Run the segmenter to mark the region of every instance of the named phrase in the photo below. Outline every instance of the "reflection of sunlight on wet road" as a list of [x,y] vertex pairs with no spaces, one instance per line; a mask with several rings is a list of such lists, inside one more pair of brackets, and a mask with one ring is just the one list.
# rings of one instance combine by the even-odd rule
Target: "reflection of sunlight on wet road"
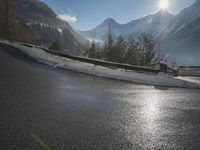
[[151,121],[153,121],[159,117],[159,99],[160,101],[159,93],[155,92],[152,93],[144,94],[143,98],[146,99],[145,103],[146,103],[144,108],[142,117],[148,122]]
[[[184,117],[188,118],[184,114],[189,111],[195,114],[199,111],[199,101],[196,102],[197,106],[191,103],[191,96],[195,98],[195,92],[193,93],[194,95],[186,93],[187,90],[183,89],[170,89],[160,88],[158,89],[150,86],[143,89],[139,86],[135,88],[134,86],[118,86],[107,90],[108,94],[112,94],[112,100],[118,105],[112,105],[113,107],[114,113],[111,113],[113,118],[108,120],[113,126],[113,122],[115,122],[114,128],[118,125],[118,132],[126,137],[126,141],[130,144],[137,145],[136,149],[180,149],[185,146],[179,145],[176,144],[185,140],[180,137],[187,134],[191,130],[192,130],[194,125],[190,127],[190,122],[186,121],[185,123],[186,125],[180,123]],[[196,121],[198,120],[192,119]],[[187,115],[190,116],[190,114]],[[179,116],[179,118],[176,117]]]
[[162,112],[162,107],[166,105],[164,100],[163,97],[166,93],[162,91],[152,88],[154,87],[148,87],[150,88],[140,91],[142,90],[132,89],[130,88],[129,90],[121,91],[117,89],[108,92],[112,92],[113,97],[115,97],[115,100],[122,102],[123,100],[123,106],[120,106],[120,107],[116,113],[120,115],[123,120],[123,125],[124,129],[121,130],[126,133],[126,137],[128,141],[131,141],[131,143],[139,144],[142,140],[144,142],[142,146],[140,147],[153,148],[156,144],[158,145],[163,143],[158,139],[162,139],[164,134],[167,132],[164,127],[163,124],[162,120],[164,119],[165,115],[163,111]]
[[161,98],[158,92],[150,92],[143,95],[143,99],[145,100],[145,105],[141,113],[141,119],[142,119],[144,123],[142,128],[143,128],[144,135],[151,134],[149,135],[153,138],[159,136],[157,133],[157,131],[159,127],[158,121],[160,116],[161,111],[160,110],[159,103],[161,100]]
[[[164,102],[162,99],[162,92],[155,90],[150,89],[142,92],[136,93],[134,95],[134,99],[137,99],[137,101],[133,101],[133,96],[129,95],[130,97],[129,101],[130,103],[132,98],[132,103],[136,102],[140,109],[136,110],[131,109],[130,108],[129,113],[133,113],[132,123],[130,121],[130,117],[129,119],[129,123],[126,129],[131,134],[128,134],[128,139],[132,139],[132,142],[143,141],[145,141],[144,145],[148,148],[152,147],[152,149],[155,145],[154,144],[159,142],[159,144],[163,143],[158,141],[163,137],[162,131],[164,131],[162,122],[159,122],[163,119],[162,108]],[[137,138],[130,138],[135,136],[136,132],[140,133],[136,135]],[[137,122],[134,121],[137,120]]]

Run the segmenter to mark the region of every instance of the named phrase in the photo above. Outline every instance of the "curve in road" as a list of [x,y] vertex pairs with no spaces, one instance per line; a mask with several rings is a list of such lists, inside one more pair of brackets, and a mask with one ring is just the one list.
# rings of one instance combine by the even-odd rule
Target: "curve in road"
[[98,78],[76,73],[59,70],[43,65],[37,63],[12,48],[5,47],[0,44],[0,144],[0,149],[57,149],[61,150],[70,149],[85,149],[89,150],[116,149],[188,149],[198,149],[200,146],[200,116],[200,91],[196,89],[191,89],[165,88],[132,84],[124,82]]

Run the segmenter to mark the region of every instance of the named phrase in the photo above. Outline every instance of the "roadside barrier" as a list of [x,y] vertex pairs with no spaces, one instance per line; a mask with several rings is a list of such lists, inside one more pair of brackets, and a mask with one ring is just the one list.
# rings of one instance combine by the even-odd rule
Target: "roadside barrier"
[[160,72],[164,72],[170,75],[175,76],[177,77],[179,74],[179,69],[170,68],[167,64],[165,68],[162,67],[164,66],[160,64],[160,68],[159,69],[151,68],[144,67],[131,65],[127,64],[124,64],[112,62],[95,59],[78,56],[75,56],[51,50],[34,45],[20,42],[17,44],[32,48],[36,48],[41,49],[48,53],[62,57],[68,58],[74,60],[92,64],[102,66],[109,68],[116,69],[124,69],[124,70],[148,73],[158,74]]
[[74,60],[80,61],[93,64],[106,67],[114,68],[118,69],[116,68],[120,68],[122,69],[136,71],[140,72],[144,72],[155,73],[155,74],[159,73],[159,70],[158,69],[154,69],[145,67],[135,66],[127,64],[123,64],[111,62],[100,60],[88,58],[78,56],[74,56],[66,54],[65,54],[58,52],[42,48],[45,51],[52,54],[63,57],[68,58]]

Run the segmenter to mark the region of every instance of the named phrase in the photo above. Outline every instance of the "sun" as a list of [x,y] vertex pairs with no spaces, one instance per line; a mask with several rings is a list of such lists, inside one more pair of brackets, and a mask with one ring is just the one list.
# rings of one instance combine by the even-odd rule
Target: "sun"
[[169,5],[169,1],[167,0],[161,0],[159,4],[159,8],[164,10],[168,9]]

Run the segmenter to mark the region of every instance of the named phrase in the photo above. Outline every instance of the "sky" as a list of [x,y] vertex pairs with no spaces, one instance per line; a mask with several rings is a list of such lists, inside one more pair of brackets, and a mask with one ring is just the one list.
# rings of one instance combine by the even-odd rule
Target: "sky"
[[[161,0],[41,0],[44,2],[57,13],[60,17],[61,18],[68,21],[73,27],[83,31],[91,29],[95,27],[105,20],[107,18],[111,18],[115,19],[118,23],[123,24],[127,23],[133,20],[146,15],[154,13],[160,9],[159,4]],[[172,13],[173,14],[177,14],[184,8],[189,6],[195,2],[195,0],[169,0],[169,4],[168,11]]]

